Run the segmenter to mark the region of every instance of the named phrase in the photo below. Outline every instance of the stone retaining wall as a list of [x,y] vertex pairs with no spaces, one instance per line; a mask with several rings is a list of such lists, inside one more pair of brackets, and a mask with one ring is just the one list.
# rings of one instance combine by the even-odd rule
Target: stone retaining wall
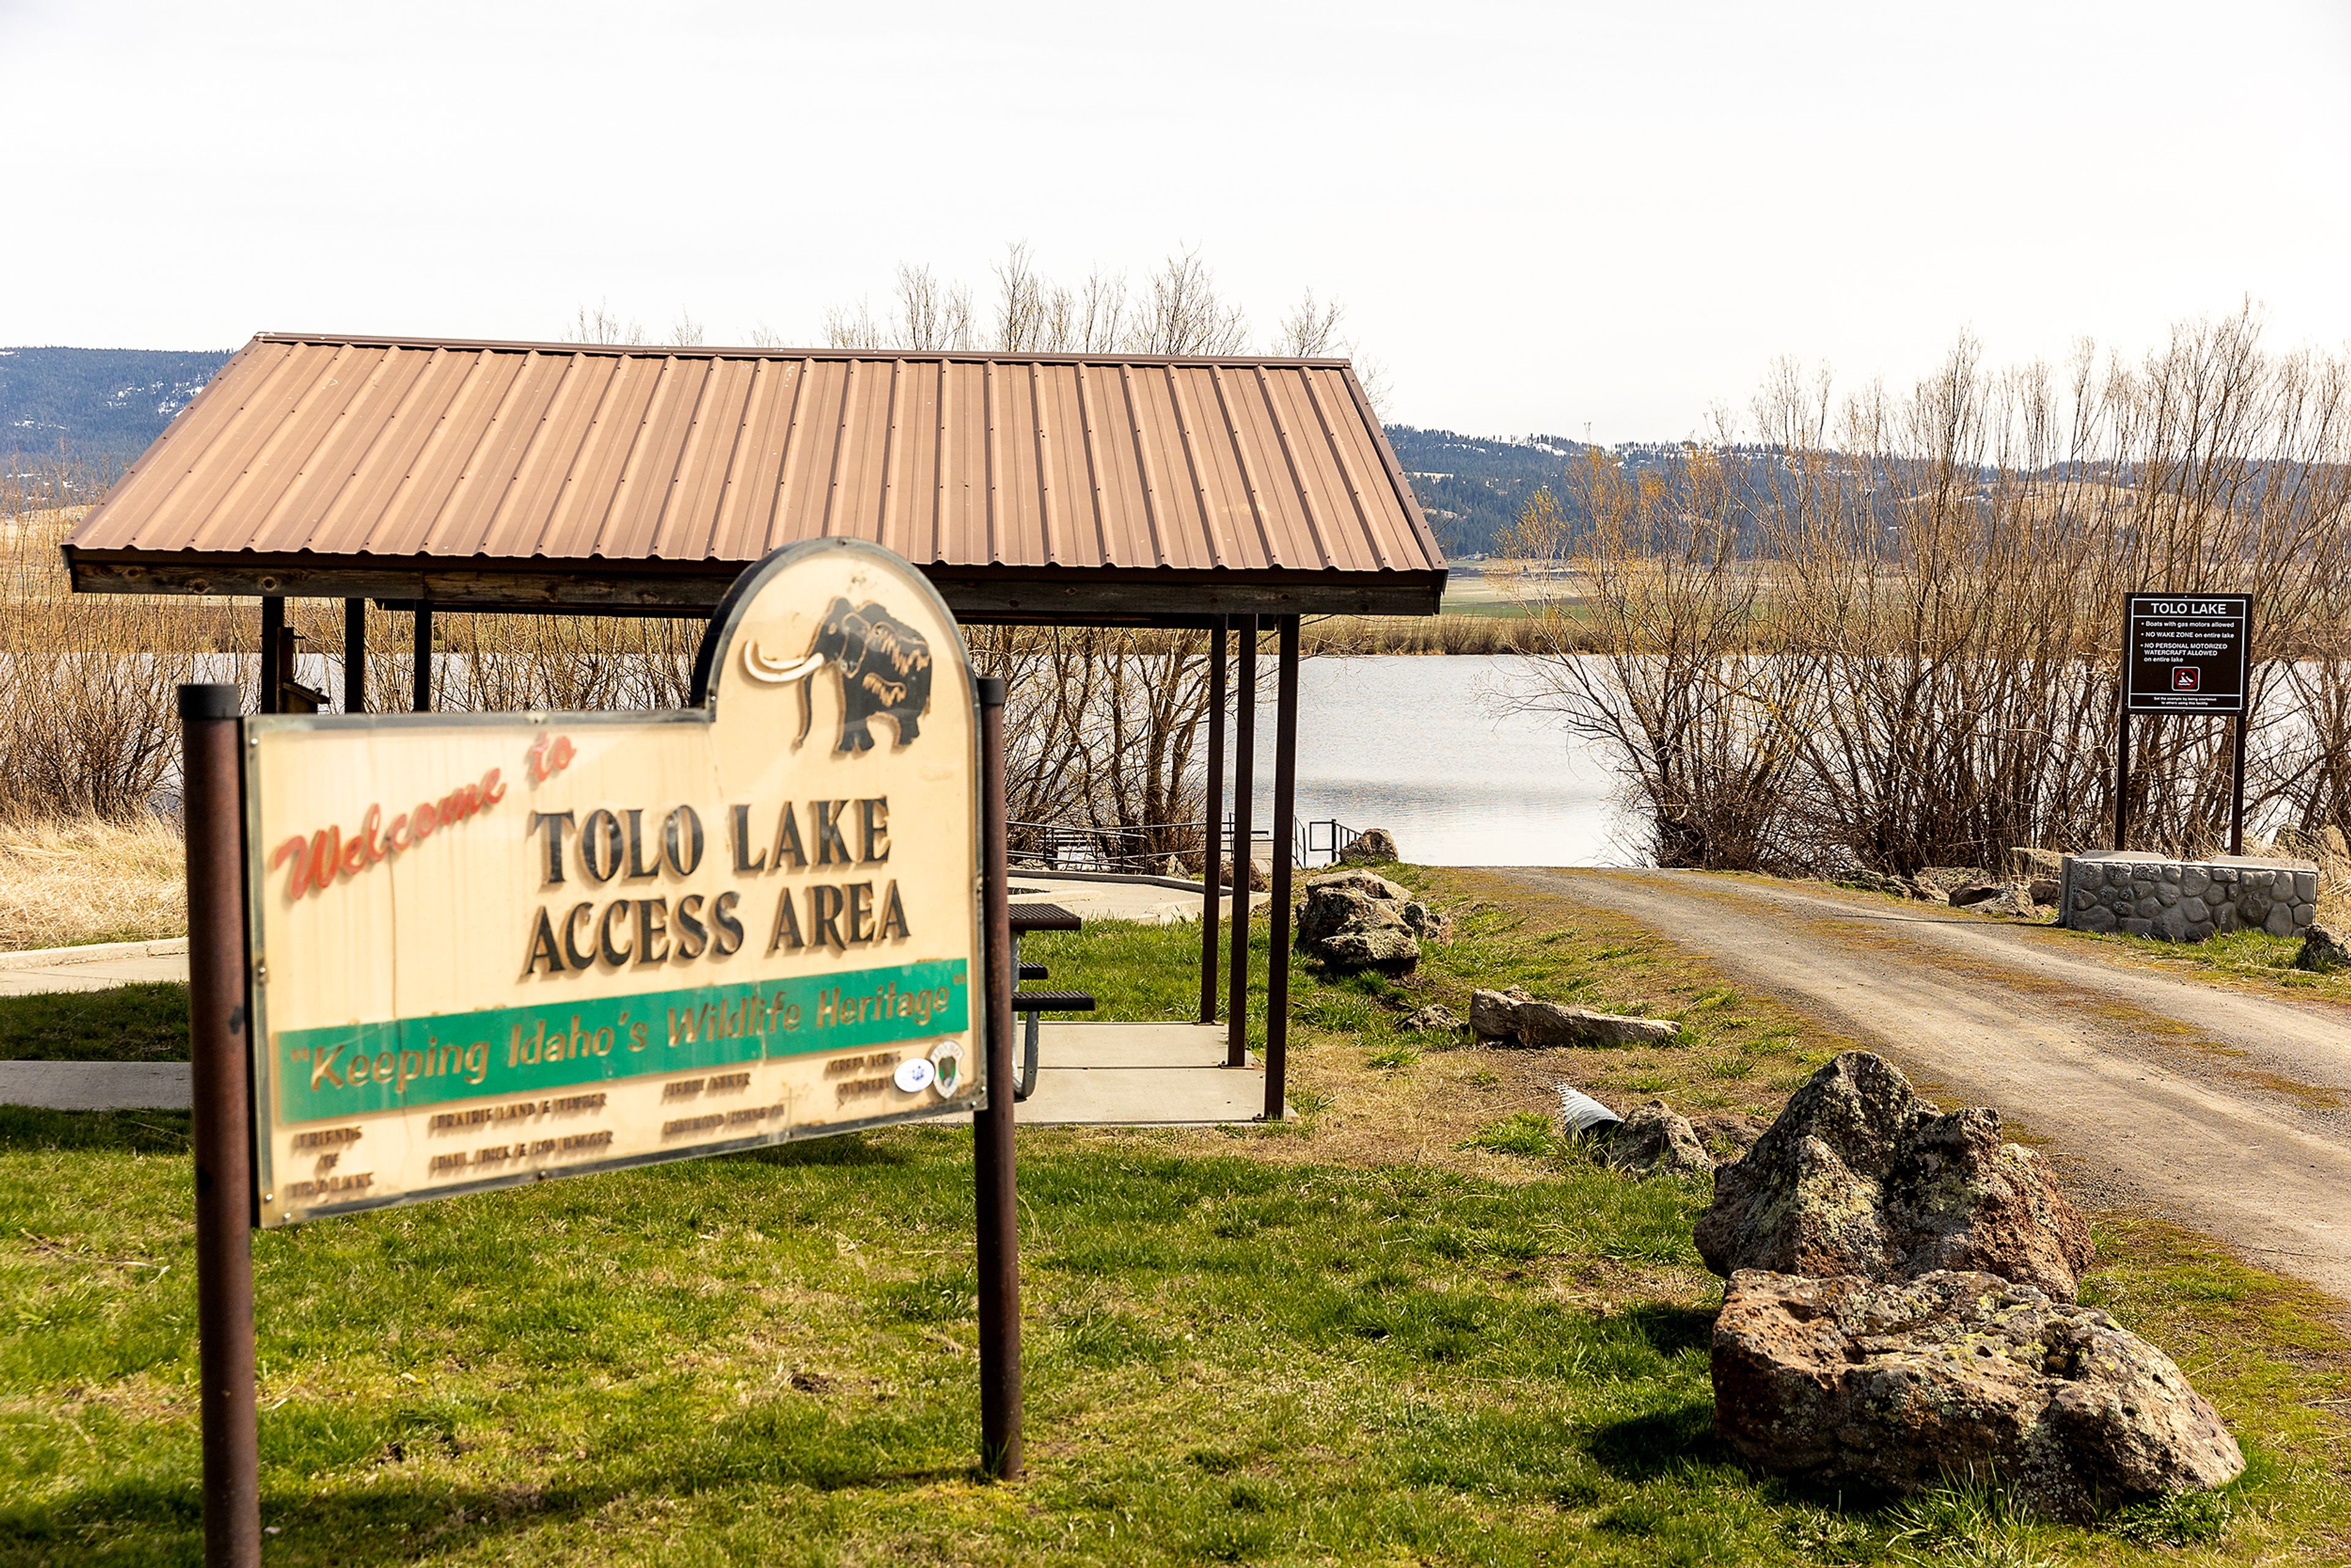
[[2279,936],[2303,936],[2316,918],[2317,869],[2313,862],[2240,856],[2186,862],[2141,852],[2095,852],[2064,857],[2062,921],[2068,927],[2097,933],[2113,932],[2179,941],[2197,941],[2236,929],[2260,929]]

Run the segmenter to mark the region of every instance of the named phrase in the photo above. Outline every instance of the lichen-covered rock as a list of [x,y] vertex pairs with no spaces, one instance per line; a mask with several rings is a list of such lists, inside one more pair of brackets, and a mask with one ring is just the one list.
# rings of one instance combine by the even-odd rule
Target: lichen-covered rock
[[1423,942],[1449,943],[1454,934],[1454,923],[1451,916],[1433,909],[1426,904],[1414,899],[1404,904],[1401,913],[1405,924]]
[[1358,864],[1393,862],[1401,859],[1394,836],[1384,829],[1373,828],[1361,832],[1339,852],[1338,858],[1343,863]]
[[1295,939],[1299,949],[1311,952],[1326,939],[1344,932],[1385,928],[1408,931],[1400,903],[1374,897],[1354,887],[1343,884],[1317,884],[1309,888],[1298,915]]
[[1850,1274],[1885,1281],[1949,1269],[1981,1270],[2041,1289],[2061,1301],[2075,1299],[2079,1274],[2095,1257],[2086,1225],[2026,1149],[2001,1141],[1998,1113],[1980,1107],[1944,1113],[1918,1097],[1897,1069],[1871,1052],[1840,1054],[1802,1086],[1742,1158],[1718,1168],[1713,1205],[1694,1228],[1698,1249],[1710,1269],[1723,1276],[1751,1268],[1814,1277]]
[[1463,1026],[1461,1019],[1448,1008],[1439,1004],[1430,1004],[1407,1014],[1395,1025],[1396,1031],[1410,1033],[1458,1033]]
[[2032,918],[2040,913],[2038,906],[2027,887],[2022,884],[2002,884],[1993,887],[1982,896],[1968,898],[1962,903],[1962,895],[1976,893],[1977,889],[1963,889],[1951,894],[1950,902],[1955,906],[1965,907],[1980,915],[2017,918]]
[[1419,952],[1417,942],[1409,931],[1398,926],[1341,932],[1322,941],[1313,951],[1330,968],[1349,972],[1374,969],[1391,974],[1405,974],[1416,967]]
[[1392,973],[1406,973],[1417,966],[1419,937],[1406,913],[1418,909],[1423,924],[1435,924],[1426,906],[1410,900],[1408,891],[1370,872],[1353,868],[1319,877],[1306,886],[1298,916],[1295,941],[1297,948],[1335,970],[1349,971],[1374,968]]
[[1408,889],[1369,870],[1350,867],[1324,873],[1308,881],[1304,885],[1307,892],[1331,887],[1350,888],[1374,899],[1401,904],[1413,897]]
[[1692,1124],[1658,1099],[1634,1109],[1603,1134],[1602,1159],[1611,1167],[1638,1174],[1705,1175],[1716,1170],[1716,1162],[1706,1151]]
[[1769,1472],[1822,1483],[1857,1482],[1908,1492],[1958,1477],[1997,1478],[2025,1508],[2053,1519],[2080,1521],[2163,1495],[2224,1485],[2244,1469],[2243,1455],[2215,1413],[2161,1350],[2123,1329],[2103,1312],[2053,1301],[2043,1291],[1979,1271],[1934,1271],[1903,1282],[1806,1278],[1743,1270],[1732,1275],[1712,1336],[1717,1432],[1746,1461]]
[[2295,960],[2295,967],[2303,970],[2324,973],[2351,967],[2351,936],[2335,927],[2319,923],[2309,927]]
[[1471,998],[1470,1027],[1481,1040],[1538,1049],[1571,1046],[1617,1046],[1664,1042],[1674,1038],[1679,1027],[1669,1020],[1611,1014],[1533,998],[1516,987],[1504,991],[1475,990]]

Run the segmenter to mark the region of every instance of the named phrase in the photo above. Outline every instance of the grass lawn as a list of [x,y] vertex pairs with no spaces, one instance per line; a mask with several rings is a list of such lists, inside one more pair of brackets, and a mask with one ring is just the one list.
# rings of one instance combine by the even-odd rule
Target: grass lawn
[[[1408,873],[1462,913],[1460,936],[1407,985],[1294,977],[1293,1124],[1220,1132],[1024,1131],[1019,1140],[1029,1476],[1014,1487],[978,1481],[968,1129],[907,1129],[426,1204],[256,1236],[264,1512],[271,1563],[2339,1563],[2351,1558],[2351,1487],[2345,1475],[2351,1343],[2311,1291],[2235,1264],[2207,1240],[2132,1217],[2100,1216],[2104,1263],[2085,1293],[2169,1349],[2244,1440],[2253,1469],[2218,1511],[2172,1511],[2095,1532],[2024,1523],[1966,1488],[1904,1504],[1792,1489],[1740,1469],[1711,1440],[1706,1338],[1719,1291],[1687,1239],[1706,1185],[1610,1175],[1551,1133],[1555,1082],[1731,1114],[1765,1113],[1841,1042],[1634,927],[1533,899],[1506,904],[1473,873]],[[0,1563],[194,1562],[199,1537],[186,1118],[13,1112],[0,1127]],[[1472,981],[1684,1018],[1688,1044],[1638,1051],[1502,1052],[1394,1033],[1399,1009],[1437,999],[1463,1009]],[[1196,996],[1196,932],[1102,925],[1031,948],[1121,1018],[1187,1017]],[[64,1013],[117,1004],[54,998]]]

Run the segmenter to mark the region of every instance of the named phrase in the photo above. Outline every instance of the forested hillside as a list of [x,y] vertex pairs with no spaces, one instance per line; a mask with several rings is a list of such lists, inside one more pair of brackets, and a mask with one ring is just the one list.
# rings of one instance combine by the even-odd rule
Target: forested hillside
[[228,357],[228,352],[24,347],[0,350],[0,457],[53,457],[62,449],[72,457],[97,463],[131,461],[145,449]]

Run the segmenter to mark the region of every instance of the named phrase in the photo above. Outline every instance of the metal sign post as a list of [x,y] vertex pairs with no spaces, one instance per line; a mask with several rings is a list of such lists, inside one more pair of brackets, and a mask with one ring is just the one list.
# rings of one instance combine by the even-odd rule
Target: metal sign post
[[1009,936],[1003,806],[1002,684],[976,680],[954,618],[927,580],[896,555],[853,540],[789,546],[745,571],[711,620],[686,710],[642,714],[267,715],[240,719],[235,686],[181,687],[185,741],[201,1388],[207,1563],[252,1568],[259,1547],[251,1230],[375,1207],[962,1113],[977,1114],[984,1469],[1011,1478],[1020,1467],[1018,1260],[1012,1177]]
[[193,1134],[195,1181],[201,1441],[206,1568],[256,1568],[260,1560],[256,1367],[251,1243],[254,1199],[240,789],[240,693],[231,684],[180,686],[178,706],[183,727],[183,803],[188,883]]
[[2244,744],[2250,664],[2250,595],[2199,593],[2134,593],[2126,598],[2122,701],[2119,715],[2116,770],[2115,848],[2126,848],[2131,720],[2138,713],[2223,716],[2232,721],[2230,853],[2242,853]]

